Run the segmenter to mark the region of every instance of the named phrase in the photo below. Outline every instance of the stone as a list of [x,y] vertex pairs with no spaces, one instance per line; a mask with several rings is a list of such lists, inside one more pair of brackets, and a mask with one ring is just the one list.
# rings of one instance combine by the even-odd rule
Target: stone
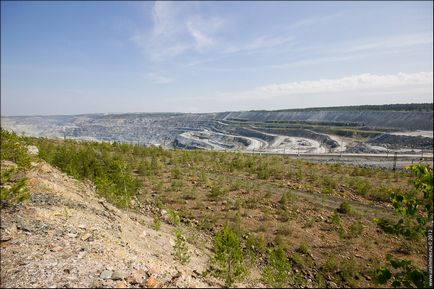
[[128,288],[123,281],[117,281],[114,287],[115,288]]
[[27,225],[23,223],[19,222],[17,225],[17,228],[25,232],[30,232],[32,231],[30,227]]
[[144,270],[140,269],[133,271],[127,278],[127,282],[134,285],[135,284],[143,284],[141,283],[145,280],[143,278],[146,274]]
[[125,277],[123,273],[119,271],[114,271],[112,274],[111,279],[114,280],[123,280]]
[[154,277],[150,277],[146,280],[145,285],[146,287],[150,288],[154,288],[159,287],[159,283]]
[[110,279],[112,277],[112,273],[114,272],[107,270],[105,270],[101,272],[99,278],[103,280],[108,279]]
[[79,252],[77,257],[78,259],[82,259],[86,254],[86,252],[82,251],[83,252]]
[[82,234],[81,239],[83,241],[85,241],[91,238],[93,236],[89,233],[87,233],[83,235]]
[[329,282],[329,286],[333,288],[337,288],[339,286],[334,282]]
[[27,145],[27,150],[30,155],[38,155],[39,153],[39,151],[37,147],[33,145],[29,145],[28,147]]

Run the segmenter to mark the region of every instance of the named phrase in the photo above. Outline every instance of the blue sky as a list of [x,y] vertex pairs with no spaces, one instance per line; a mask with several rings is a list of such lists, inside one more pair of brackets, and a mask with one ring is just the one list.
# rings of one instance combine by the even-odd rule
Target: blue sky
[[177,2],[18,2],[1,1],[1,115],[69,114],[100,112],[159,112],[163,111],[200,112],[259,109],[274,109],[344,105],[424,102],[433,102],[433,2],[398,1],[394,2]]

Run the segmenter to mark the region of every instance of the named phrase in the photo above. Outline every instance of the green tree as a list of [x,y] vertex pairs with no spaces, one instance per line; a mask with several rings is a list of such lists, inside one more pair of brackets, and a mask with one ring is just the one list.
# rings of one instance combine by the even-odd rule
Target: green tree
[[0,160],[8,160],[12,161],[17,164],[19,168],[26,168],[30,167],[30,157],[28,153],[22,138],[18,136],[14,133],[8,131],[1,128],[0,148]]
[[[384,220],[377,220],[378,226],[388,234],[402,235],[407,238],[412,239],[417,238],[428,233],[428,228],[432,227],[433,217],[433,172],[429,165],[424,165],[420,164],[407,167],[415,176],[414,184],[416,189],[423,196],[411,196],[400,194],[393,194],[391,200],[396,212],[402,215],[401,219],[396,224],[392,224]],[[377,284],[385,284],[391,281],[391,286],[395,288],[400,287],[414,287],[421,288],[428,287],[428,272],[417,268],[408,260],[395,259],[390,255],[385,255],[389,264],[376,270],[374,282]]]
[[7,206],[16,204],[21,202],[31,197],[26,186],[26,178],[21,178],[16,181],[10,181],[15,169],[11,169],[6,169],[1,171],[0,188],[0,198],[1,204]]
[[31,159],[22,137],[17,136],[15,133],[7,131],[0,127],[1,132],[0,147],[0,161],[8,160],[13,162],[17,165],[15,167],[9,168],[2,163],[0,181],[0,199],[1,205],[7,206],[22,202],[30,197],[30,193],[28,193],[26,185],[26,178],[18,176],[24,171],[30,167],[30,161]]
[[236,233],[229,227],[225,226],[220,232],[218,232],[214,238],[214,256],[210,260],[210,271],[212,275],[225,281],[225,286],[230,287],[235,281],[244,277],[247,272],[244,262],[244,255],[241,248],[241,245]]

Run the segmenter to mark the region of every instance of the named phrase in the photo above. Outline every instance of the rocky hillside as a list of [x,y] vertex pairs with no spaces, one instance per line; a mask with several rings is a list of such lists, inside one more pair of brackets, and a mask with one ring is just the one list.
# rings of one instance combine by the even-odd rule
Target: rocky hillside
[[[214,279],[203,280],[202,273],[206,269],[209,252],[206,247],[199,249],[188,243],[191,261],[185,266],[174,260],[172,255],[175,238],[172,226],[163,223],[158,231],[152,228],[152,218],[145,214],[153,208],[141,208],[142,214],[121,211],[97,196],[91,184],[84,184],[71,178],[44,162],[32,163],[32,168],[26,173],[28,186],[31,196],[29,200],[21,204],[1,209],[1,287],[114,287],[118,288],[135,287],[199,287],[220,286]],[[9,162],[3,162],[2,167],[15,165]]]
[[433,112],[397,111],[308,111],[294,112],[290,111],[286,112],[270,111],[244,111],[242,112],[232,112],[227,115],[225,119],[237,119],[245,121],[263,122],[276,121],[283,121],[288,122],[295,121],[318,122],[343,123],[350,123],[373,128],[387,128],[405,130],[433,130]]

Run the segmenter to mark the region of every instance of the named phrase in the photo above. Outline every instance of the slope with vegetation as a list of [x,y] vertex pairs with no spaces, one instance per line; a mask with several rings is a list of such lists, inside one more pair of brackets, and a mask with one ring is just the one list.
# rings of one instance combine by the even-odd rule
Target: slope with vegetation
[[[103,271],[123,270],[128,272],[119,279],[126,287],[128,279],[138,270],[145,270],[141,277],[142,285],[153,278],[165,286],[173,286],[176,281],[182,286],[189,286],[188,282],[198,281],[201,286],[225,286],[342,287],[368,287],[399,280],[395,285],[417,285],[425,285],[426,249],[423,228],[432,225],[424,212],[406,217],[399,225],[412,234],[404,235],[390,229],[401,212],[396,200],[410,200],[432,206],[432,192],[430,203],[419,185],[413,185],[414,179],[432,184],[432,169],[425,170],[431,179],[413,175],[410,171],[392,171],[339,164],[316,164],[288,157],[266,156],[219,152],[167,150],[155,147],[144,147],[136,145],[51,140],[42,138],[19,138],[2,130],[2,147],[15,142],[4,141],[15,138],[19,139],[19,148],[29,145],[38,146],[40,158],[79,180],[95,185],[96,193],[107,201],[88,201],[90,192],[77,192],[82,198],[74,196],[65,212],[58,211],[57,225],[87,220],[86,214],[92,213],[87,209],[78,214],[77,203],[87,202],[107,221],[101,221],[94,214],[84,226],[76,228],[72,238],[79,253],[77,235],[94,234],[90,226],[98,230],[114,224],[113,236],[94,233],[102,251],[106,245],[113,248],[120,244],[126,253],[115,257],[123,260],[114,268],[93,264],[92,277],[97,285],[110,286],[116,280],[100,278]],[[35,174],[42,166],[36,165],[30,169],[32,194],[26,198],[14,199],[7,195],[7,213],[2,212],[2,220],[20,214],[25,219],[27,210],[41,210],[38,216],[49,215],[46,208],[37,208],[36,202],[45,198],[41,192],[62,198],[68,189],[57,190],[57,186],[49,186],[55,176],[67,177],[50,168],[42,175]],[[154,238],[157,245],[160,237],[162,243],[156,258],[152,259],[153,249],[147,247],[140,238]],[[388,268],[391,260],[404,260],[404,272],[411,271],[416,281],[410,279],[398,268]],[[167,272],[152,273],[149,267],[154,261],[168,268]],[[12,282],[10,276],[19,273],[2,270],[2,282]],[[11,155],[2,155],[2,171],[5,160],[16,161]],[[37,177],[43,177],[46,188],[38,187]],[[6,259],[1,268],[11,266],[11,261]],[[75,285],[91,286],[87,283],[70,281]],[[33,237],[20,234],[21,241]],[[14,240],[2,242],[2,252],[6,252],[3,246]],[[172,249],[163,244],[169,238]],[[123,235],[133,236],[126,243]],[[128,222],[135,218],[134,229]],[[26,153],[21,148],[18,155]],[[33,249],[27,246],[27,254]],[[21,202],[25,205],[12,205]],[[74,182],[68,178],[68,184]],[[14,184],[8,184],[10,190]]]

